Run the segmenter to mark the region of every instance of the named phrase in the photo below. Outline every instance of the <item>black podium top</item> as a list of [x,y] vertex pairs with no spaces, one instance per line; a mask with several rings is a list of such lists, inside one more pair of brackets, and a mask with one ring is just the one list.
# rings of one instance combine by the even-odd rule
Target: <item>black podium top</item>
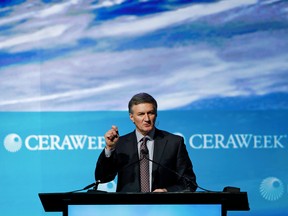
[[153,193],[123,193],[113,192],[109,193],[103,192],[91,192],[65,193],[39,193],[39,196],[45,211],[48,212],[62,212],[66,210],[68,205],[75,205],[108,204],[221,204],[223,210],[228,211],[245,211],[250,210],[248,201],[247,192],[239,192],[235,193],[227,192],[181,192]]

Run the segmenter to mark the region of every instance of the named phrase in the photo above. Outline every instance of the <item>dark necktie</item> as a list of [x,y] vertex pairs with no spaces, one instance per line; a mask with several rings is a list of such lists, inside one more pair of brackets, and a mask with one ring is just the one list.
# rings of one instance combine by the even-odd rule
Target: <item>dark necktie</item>
[[149,154],[148,149],[146,143],[148,139],[146,138],[148,137],[143,137],[143,140],[140,146],[140,176],[141,192],[150,192],[150,186],[149,169],[149,160],[146,158],[149,158]]

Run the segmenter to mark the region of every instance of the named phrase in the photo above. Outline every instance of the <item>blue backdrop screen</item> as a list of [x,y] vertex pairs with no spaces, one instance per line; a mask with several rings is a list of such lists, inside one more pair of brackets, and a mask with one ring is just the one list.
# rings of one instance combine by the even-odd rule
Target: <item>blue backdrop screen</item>
[[[288,140],[285,126],[286,122],[287,111],[244,112],[236,111],[160,111],[158,115],[158,127],[183,136],[191,159],[193,163],[198,183],[203,188],[214,191],[222,191],[225,186],[231,186],[240,187],[242,191],[247,191],[251,210],[250,212],[230,212],[234,215],[283,215],[287,210],[287,170],[285,165],[287,161],[287,148]],[[38,196],[38,192],[68,192],[83,188],[94,181],[94,170],[97,159],[105,144],[103,134],[113,124],[118,125],[120,134],[125,134],[132,130],[134,125],[128,118],[128,112],[77,112],[1,113],[1,132],[0,139],[4,141],[1,150],[1,162],[2,178],[1,193],[6,195],[1,201],[1,210],[7,215],[18,215],[20,210],[11,206],[17,206],[27,215],[45,214]],[[116,180],[106,184],[100,185],[99,189],[112,192],[116,189]]]
[[[5,216],[58,215],[62,213],[45,213],[37,193],[66,192],[81,189],[94,182],[94,170],[96,161],[104,146],[104,133],[113,125],[117,125],[121,135],[134,130],[127,111],[127,105],[130,98],[138,92],[147,92],[154,96],[160,106],[156,127],[183,136],[200,186],[213,191],[222,191],[225,186],[236,186],[247,192],[251,210],[246,212],[229,212],[229,215],[282,216],[288,213],[288,135],[287,131],[288,107],[288,26],[287,18],[288,2],[284,0],[177,0],[170,1],[127,0],[13,0],[0,2],[0,173],[0,214]],[[117,179],[101,185],[99,189],[115,192]]]

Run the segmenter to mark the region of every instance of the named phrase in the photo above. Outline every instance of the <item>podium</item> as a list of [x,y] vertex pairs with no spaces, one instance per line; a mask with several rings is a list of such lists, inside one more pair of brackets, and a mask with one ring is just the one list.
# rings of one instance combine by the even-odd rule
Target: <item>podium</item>
[[[193,206],[196,205],[200,207],[202,206],[206,209],[207,206],[219,206],[219,215],[226,216],[228,211],[248,211],[250,210],[248,201],[247,192],[234,192],[236,193],[228,192],[178,192],[156,193],[128,193],[110,192],[112,193],[93,191],[89,192],[67,193],[38,193],[39,197],[46,212],[62,212],[64,216],[69,216],[70,214],[68,208],[77,206],[81,207],[94,206],[97,212],[97,207],[103,206],[107,209],[112,209],[112,206],[125,206],[146,205],[150,206],[161,205]],[[161,215],[160,211],[157,215]]]

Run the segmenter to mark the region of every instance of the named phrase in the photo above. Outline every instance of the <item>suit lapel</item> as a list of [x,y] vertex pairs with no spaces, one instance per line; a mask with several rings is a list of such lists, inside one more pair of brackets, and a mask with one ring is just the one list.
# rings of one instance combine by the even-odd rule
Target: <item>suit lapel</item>
[[[156,162],[161,164],[161,159],[165,148],[168,140],[166,139],[165,139],[164,135],[160,131],[156,129],[154,139],[154,147],[153,160]],[[152,170],[155,171],[155,170],[159,168],[157,167],[160,166],[154,163],[152,167],[153,167]]]
[[139,160],[137,144],[137,138],[135,132],[136,131],[134,131],[125,138],[127,139],[122,142],[125,143],[125,151],[127,151],[129,160],[126,164],[129,168],[125,169],[125,175],[127,179],[128,183],[130,180],[129,187],[130,189],[128,190],[136,191],[140,191],[140,172],[139,163],[137,163]]
[[127,145],[126,147],[128,150],[130,155],[132,155],[136,153],[134,152],[138,152],[137,144],[137,140],[136,136],[135,131],[134,132],[129,135],[131,136],[128,136],[126,144]]

